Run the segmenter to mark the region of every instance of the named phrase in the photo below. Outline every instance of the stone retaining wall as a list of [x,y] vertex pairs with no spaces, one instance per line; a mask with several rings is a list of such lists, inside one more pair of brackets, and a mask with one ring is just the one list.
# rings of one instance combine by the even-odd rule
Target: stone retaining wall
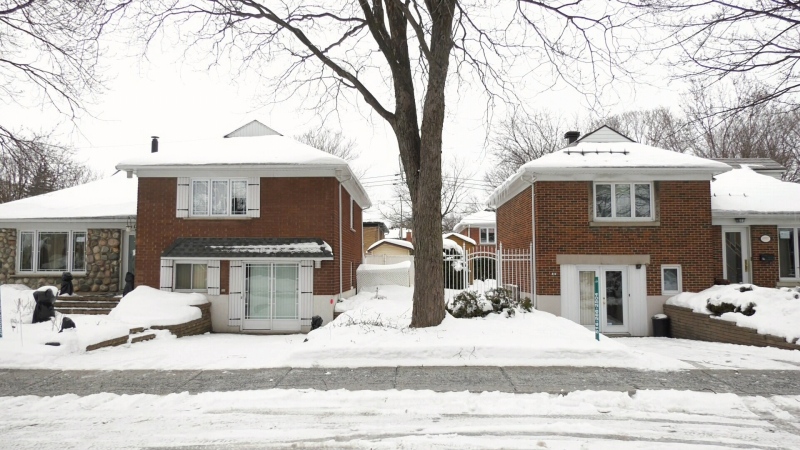
[[210,303],[200,305],[196,305],[202,312],[201,318],[185,323],[176,325],[164,326],[151,326],[150,329],[159,330],[168,330],[173,334],[180,338],[180,337],[203,334],[211,331],[211,315],[210,311],[211,305]]
[[800,346],[796,343],[788,343],[785,338],[758,333],[755,329],[737,326],[734,322],[725,321],[715,318],[707,314],[697,313],[688,308],[664,304],[664,312],[670,319],[672,334],[674,338],[688,339],[764,347],[768,346],[785,349],[800,350]]
[[[120,282],[121,278],[122,230],[118,229],[87,229],[86,264],[86,275],[74,275],[73,284],[75,292],[119,292],[121,288]],[[33,289],[48,285],[60,287],[61,283],[61,273],[57,273],[44,275],[34,274],[29,275],[16,273],[17,229],[0,229],[0,284],[23,284]]]

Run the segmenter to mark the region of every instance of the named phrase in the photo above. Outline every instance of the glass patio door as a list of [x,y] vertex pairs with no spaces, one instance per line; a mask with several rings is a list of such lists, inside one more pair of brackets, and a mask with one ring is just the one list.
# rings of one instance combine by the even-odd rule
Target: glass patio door
[[245,305],[244,318],[242,326],[243,330],[271,330],[300,331],[299,306],[299,268],[297,264],[247,264],[245,272]]
[[722,228],[723,242],[723,275],[725,279],[732,283],[750,283],[749,255],[749,243],[746,228]]

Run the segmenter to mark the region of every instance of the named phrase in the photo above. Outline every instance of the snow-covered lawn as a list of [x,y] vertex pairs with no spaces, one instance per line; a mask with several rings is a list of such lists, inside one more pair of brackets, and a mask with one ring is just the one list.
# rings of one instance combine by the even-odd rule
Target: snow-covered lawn
[[797,430],[800,413],[800,396],[753,397],[685,391],[639,391],[631,395],[625,392],[581,391],[564,395],[414,391],[362,391],[268,390],[157,396],[100,394],[86,396],[66,395],[55,397],[0,397],[0,441],[4,448],[66,449],[164,448],[356,448],[462,449],[466,448],[629,449],[698,449],[741,448],[776,449],[800,448],[800,437]]
[[667,300],[667,304],[689,308],[696,312],[709,314],[708,305],[718,305],[726,303],[745,310],[750,304],[754,305],[755,314],[748,316],[738,312],[728,312],[719,316],[720,320],[731,321],[742,327],[747,327],[755,329],[762,334],[768,334],[786,338],[787,342],[793,342],[800,337],[800,288],[782,288],[778,289],[761,287],[749,284],[732,284],[726,285],[714,286],[698,293],[692,293],[688,292],[680,294]]
[[[518,313],[512,318],[490,313],[486,318],[456,319],[448,315],[440,326],[424,329],[409,329],[412,289],[398,286],[380,286],[376,292],[363,292],[337,305],[344,313],[334,321],[306,335],[262,335],[210,334],[177,339],[167,332],[159,332],[155,340],[85,353],[67,345],[56,347],[42,345],[45,338],[32,338],[35,334],[26,329],[22,343],[18,334],[7,332],[0,342],[0,368],[36,368],[85,370],[170,369],[209,370],[283,367],[466,366],[588,366],[615,367],[648,370],[678,370],[698,367],[752,369],[800,369],[800,352],[688,341],[651,338],[595,340],[593,332],[570,321],[544,312]],[[77,318],[79,331],[113,319],[93,316],[71,316]],[[49,338],[57,334],[47,324],[39,324]]]

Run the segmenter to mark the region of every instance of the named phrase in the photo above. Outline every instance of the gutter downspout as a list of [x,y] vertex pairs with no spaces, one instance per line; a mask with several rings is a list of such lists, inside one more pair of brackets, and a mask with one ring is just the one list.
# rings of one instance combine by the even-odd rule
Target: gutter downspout
[[335,173],[338,182],[339,218],[339,281],[340,287],[338,296],[338,300],[342,300],[343,284],[343,253],[342,230],[342,187],[343,183],[350,180],[353,176],[343,176],[342,171],[338,168]]
[[531,224],[532,228],[531,245],[531,263],[532,301],[534,309],[538,309],[537,285],[536,268],[536,233],[535,210],[535,195],[534,184],[537,178],[525,176],[523,179],[530,184],[531,194]]

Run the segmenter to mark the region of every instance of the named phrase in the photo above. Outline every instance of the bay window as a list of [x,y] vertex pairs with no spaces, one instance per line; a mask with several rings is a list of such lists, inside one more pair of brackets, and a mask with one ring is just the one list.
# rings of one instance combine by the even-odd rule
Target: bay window
[[247,212],[247,180],[243,179],[193,179],[191,183],[191,216],[245,216]]
[[62,232],[42,231],[20,231],[19,236],[18,261],[18,272],[22,273],[31,272],[86,272],[86,231],[66,231]]
[[652,183],[611,183],[595,182],[594,187],[594,217],[598,220],[653,220],[653,194]]
[[778,233],[779,240],[778,244],[779,248],[779,276],[783,279],[800,279],[800,252],[798,248],[798,238],[800,235],[800,228],[779,228]]

